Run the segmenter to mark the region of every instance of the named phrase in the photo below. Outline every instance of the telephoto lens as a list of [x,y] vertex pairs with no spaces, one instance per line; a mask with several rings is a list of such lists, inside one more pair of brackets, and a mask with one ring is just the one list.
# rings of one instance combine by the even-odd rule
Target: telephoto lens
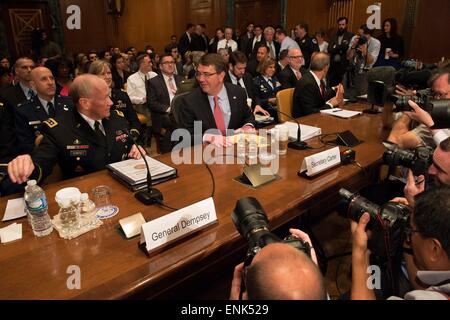
[[398,145],[387,142],[384,143],[386,149],[383,155],[384,164],[385,163],[391,166],[402,166],[411,169],[415,176],[423,175],[427,175],[428,169],[432,162],[433,152],[432,148],[426,147],[419,147],[413,150],[404,149],[400,149]]

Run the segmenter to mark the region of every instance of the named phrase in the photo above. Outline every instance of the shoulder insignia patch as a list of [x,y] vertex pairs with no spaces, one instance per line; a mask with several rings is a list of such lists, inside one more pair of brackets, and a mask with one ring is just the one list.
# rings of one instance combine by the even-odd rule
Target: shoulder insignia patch
[[117,115],[124,118],[125,117],[123,113],[124,112],[118,111],[120,110],[116,110],[114,111],[118,114]]
[[317,40],[316,39],[312,39],[312,42],[315,44],[317,44]]
[[50,128],[53,128],[57,126],[58,125],[57,121],[52,118],[50,118],[47,120],[43,122]]

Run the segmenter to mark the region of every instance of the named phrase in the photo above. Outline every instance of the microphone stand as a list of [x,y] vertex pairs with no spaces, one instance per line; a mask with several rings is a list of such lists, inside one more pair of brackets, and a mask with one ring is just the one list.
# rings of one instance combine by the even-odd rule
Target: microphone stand
[[163,202],[163,196],[161,192],[157,189],[152,187],[152,178],[148,163],[143,153],[136,142],[136,137],[128,132],[127,133],[129,137],[131,137],[133,142],[145,163],[147,171],[147,189],[145,190],[139,191],[135,193],[135,198],[144,204],[147,205],[159,204]]
[[297,123],[298,127],[297,135],[297,139],[295,141],[291,141],[288,143],[288,147],[297,150],[303,150],[308,149],[308,146],[306,142],[301,141],[301,127],[299,122],[294,118],[290,115],[279,110],[277,111],[284,115],[293,120]]

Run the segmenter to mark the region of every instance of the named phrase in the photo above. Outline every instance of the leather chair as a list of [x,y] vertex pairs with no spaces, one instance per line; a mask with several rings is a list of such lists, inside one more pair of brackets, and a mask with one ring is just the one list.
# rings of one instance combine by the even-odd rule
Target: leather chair
[[[278,110],[289,115],[292,115],[293,104],[293,100],[294,88],[290,88],[279,91],[276,96],[277,102]],[[288,117],[278,112],[278,116],[279,122],[285,122],[291,119],[288,118]]]

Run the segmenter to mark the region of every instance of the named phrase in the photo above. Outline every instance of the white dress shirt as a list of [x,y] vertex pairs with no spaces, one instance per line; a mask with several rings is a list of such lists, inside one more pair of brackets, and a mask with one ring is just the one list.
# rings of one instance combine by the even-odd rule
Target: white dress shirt
[[[94,120],[85,115],[81,113],[79,113],[84,120],[86,121],[93,131],[95,131],[95,124],[96,120]],[[101,120],[97,120],[99,121],[99,127],[103,134],[106,136],[105,130],[104,128]]]
[[158,75],[152,71],[146,74],[139,71],[128,77],[127,82],[127,93],[132,103],[136,105],[144,104],[146,101],[146,87],[145,80],[147,80],[155,77]]
[[299,49],[300,51],[300,48],[297,42],[291,38],[287,36],[286,36],[284,40],[282,41],[280,49],[280,52],[286,49]]
[[232,49],[231,50],[232,52],[237,51],[238,47],[237,43],[232,39],[230,40],[223,39],[218,42],[217,49],[218,50],[222,48],[226,48],[228,42],[228,47]]
[[257,38],[256,35],[253,39],[252,46],[252,50],[253,52],[256,43],[261,41],[262,35],[259,35]]
[[54,96],[52,99],[53,100],[47,101],[38,96],[38,98],[41,104],[44,108],[47,114],[49,115],[49,108],[48,103],[51,102],[55,110],[56,113],[56,108],[54,100]]

